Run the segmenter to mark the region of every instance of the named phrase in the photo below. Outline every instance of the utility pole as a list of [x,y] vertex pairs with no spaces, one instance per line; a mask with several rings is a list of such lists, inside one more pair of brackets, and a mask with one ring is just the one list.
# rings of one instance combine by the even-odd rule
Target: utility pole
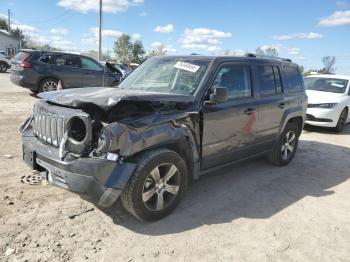
[[99,45],[98,56],[98,60],[101,61],[102,59],[102,0],[99,0]]
[[9,8],[8,10],[8,33],[12,32],[11,31],[11,12]]

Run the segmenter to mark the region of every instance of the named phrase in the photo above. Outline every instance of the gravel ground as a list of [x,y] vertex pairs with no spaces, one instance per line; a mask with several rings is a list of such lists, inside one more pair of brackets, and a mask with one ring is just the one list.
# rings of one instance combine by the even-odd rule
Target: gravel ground
[[31,185],[24,179],[33,174],[21,159],[21,143],[17,129],[20,124],[30,113],[33,103],[37,100],[27,90],[10,84],[8,73],[0,76],[0,261],[7,261],[210,261],[350,261],[350,127],[340,134],[324,129],[309,129],[303,132],[299,149],[294,160],[288,167],[280,168],[271,166],[262,159],[248,161],[202,178],[189,188],[185,198],[172,215],[158,222],[152,223],[141,222],[128,215],[118,203],[111,209],[101,210],[71,193],[59,188],[44,184]]

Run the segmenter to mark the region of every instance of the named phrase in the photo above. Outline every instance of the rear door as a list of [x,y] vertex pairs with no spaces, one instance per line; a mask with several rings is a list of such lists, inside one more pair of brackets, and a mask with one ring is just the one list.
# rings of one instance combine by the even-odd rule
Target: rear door
[[218,104],[205,104],[203,110],[203,125],[202,148],[202,169],[206,169],[214,166],[231,162],[246,157],[252,153],[256,137],[256,127],[255,100],[251,78],[251,69],[249,63],[224,63],[219,66],[210,89],[212,89],[216,86],[223,86],[228,88],[229,94],[229,98],[227,102]]
[[287,106],[287,102],[283,93],[283,89],[281,77],[281,70],[278,64],[256,64],[254,68],[255,74],[255,80],[257,84],[258,94],[259,100],[257,109],[258,113],[257,126],[257,150],[261,151],[270,150],[279,132],[279,128],[281,123],[284,112]]
[[52,69],[57,78],[62,81],[64,88],[68,88],[83,87],[85,79],[82,70],[80,57],[78,56],[66,54],[58,54],[54,56],[53,62]]

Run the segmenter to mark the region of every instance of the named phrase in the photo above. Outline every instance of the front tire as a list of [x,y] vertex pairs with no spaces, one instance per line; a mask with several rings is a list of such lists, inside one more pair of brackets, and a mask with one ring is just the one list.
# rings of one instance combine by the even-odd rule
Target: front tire
[[341,113],[340,115],[336,126],[335,129],[336,132],[341,132],[343,129],[346,123],[347,118],[348,116],[348,112],[347,108],[344,108]]
[[147,151],[137,159],[137,167],[133,175],[128,182],[121,195],[121,201],[126,209],[137,218],[147,221],[153,221],[161,219],[171,213],[179,203],[184,193],[187,186],[188,177],[186,165],[184,161],[176,152],[166,149],[156,149],[158,150]]
[[274,151],[269,152],[267,156],[267,160],[271,163],[278,166],[283,166],[287,165],[291,162],[294,157],[298,144],[300,132],[298,125],[297,125],[293,123],[288,123],[279,138],[273,150]]

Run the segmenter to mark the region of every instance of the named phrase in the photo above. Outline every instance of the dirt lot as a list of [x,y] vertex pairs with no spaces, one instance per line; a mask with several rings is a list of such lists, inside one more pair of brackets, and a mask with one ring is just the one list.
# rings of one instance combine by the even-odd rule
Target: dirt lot
[[280,168],[270,166],[263,160],[253,160],[205,177],[190,187],[184,200],[172,215],[156,223],[145,223],[135,220],[124,212],[118,204],[113,209],[101,210],[71,193],[49,185],[29,185],[20,181],[22,176],[27,176],[32,173],[21,160],[21,148],[20,137],[17,131],[18,126],[30,113],[32,105],[36,99],[25,89],[9,84],[9,74],[0,74],[0,261],[11,261],[177,261],[350,261],[350,126],[341,135],[330,131],[315,129],[303,132],[299,150],[294,160],[288,167]]

